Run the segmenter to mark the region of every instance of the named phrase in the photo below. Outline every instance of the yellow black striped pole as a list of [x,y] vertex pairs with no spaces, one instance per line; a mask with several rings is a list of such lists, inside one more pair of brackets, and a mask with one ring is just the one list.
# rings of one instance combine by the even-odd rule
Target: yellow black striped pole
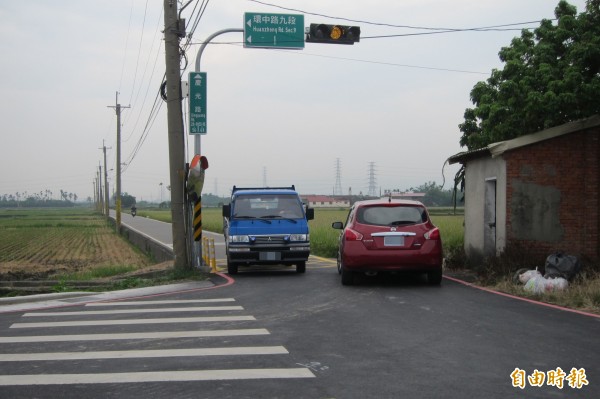
[[199,200],[195,203],[194,208],[194,218],[193,222],[194,230],[194,241],[200,241],[202,237],[202,222],[201,201]]

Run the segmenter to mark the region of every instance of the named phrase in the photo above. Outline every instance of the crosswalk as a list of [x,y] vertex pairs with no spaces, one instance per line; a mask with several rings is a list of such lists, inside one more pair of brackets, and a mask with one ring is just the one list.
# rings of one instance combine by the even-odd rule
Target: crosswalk
[[0,386],[140,383],[153,382],[315,378],[313,372],[308,367],[299,367],[290,360],[290,354],[284,346],[274,343],[269,331],[261,327],[255,317],[247,314],[242,306],[236,305],[234,298],[187,300],[149,300],[88,303],[82,310],[58,309],[25,313],[0,334]]

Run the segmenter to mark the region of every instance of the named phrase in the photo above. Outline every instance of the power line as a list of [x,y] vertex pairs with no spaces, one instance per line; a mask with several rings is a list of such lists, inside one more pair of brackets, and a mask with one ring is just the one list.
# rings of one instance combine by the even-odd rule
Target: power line
[[131,4],[129,20],[128,28],[125,43],[125,47],[124,52],[123,61],[120,79],[119,85],[118,87],[120,92],[121,89],[123,78],[125,67],[126,61],[126,57],[128,46],[129,38],[129,34],[131,26],[131,22],[133,11],[133,0],[131,2]]
[[[531,21],[514,23],[483,27],[471,28],[446,28],[404,25],[385,23],[354,19],[311,12],[303,10],[285,7],[278,5],[265,2],[258,0],[247,0],[249,1],[263,5],[281,9],[289,11],[298,12],[303,14],[316,16],[350,22],[385,27],[411,29],[426,30],[443,31],[438,33],[444,33],[466,31],[484,31],[495,30],[512,26],[526,25],[534,23],[539,23],[543,21]],[[424,34],[431,34],[429,33],[421,33]]]
[[137,79],[138,70],[140,57],[142,49],[143,40],[144,36],[144,30],[147,12],[148,4],[148,0],[146,0],[144,14],[143,18],[139,44],[138,48],[138,52],[136,60],[136,64],[131,92],[130,97],[130,102],[131,102],[135,88],[136,83]]

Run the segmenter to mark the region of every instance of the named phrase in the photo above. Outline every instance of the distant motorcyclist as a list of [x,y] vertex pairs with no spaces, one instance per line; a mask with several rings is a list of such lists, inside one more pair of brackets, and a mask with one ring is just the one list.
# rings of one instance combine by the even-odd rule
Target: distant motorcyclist
[[131,208],[131,214],[134,218],[136,216],[137,210],[136,206],[134,204]]

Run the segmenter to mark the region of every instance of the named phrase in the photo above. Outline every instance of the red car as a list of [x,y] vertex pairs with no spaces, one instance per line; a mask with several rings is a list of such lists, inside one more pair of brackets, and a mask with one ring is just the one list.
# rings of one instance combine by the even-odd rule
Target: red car
[[360,272],[370,274],[393,271],[426,273],[430,284],[437,285],[441,284],[443,258],[442,243],[439,229],[431,222],[426,207],[418,201],[380,199],[356,202],[351,208],[345,225],[341,222],[334,222],[331,227],[344,230],[340,235],[337,262],[343,285],[350,285],[354,283],[354,274]]

